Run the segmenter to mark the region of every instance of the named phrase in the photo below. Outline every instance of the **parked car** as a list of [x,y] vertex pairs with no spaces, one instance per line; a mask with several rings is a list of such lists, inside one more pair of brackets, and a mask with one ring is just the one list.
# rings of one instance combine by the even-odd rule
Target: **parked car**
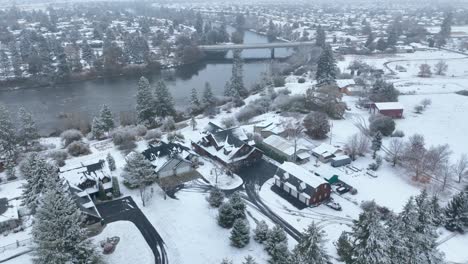
[[336,190],[339,194],[343,194],[348,192],[351,190],[347,187],[343,186],[336,188]]
[[342,209],[341,205],[333,200],[334,199],[330,199],[329,201],[325,203],[325,205],[337,211],[341,211]]

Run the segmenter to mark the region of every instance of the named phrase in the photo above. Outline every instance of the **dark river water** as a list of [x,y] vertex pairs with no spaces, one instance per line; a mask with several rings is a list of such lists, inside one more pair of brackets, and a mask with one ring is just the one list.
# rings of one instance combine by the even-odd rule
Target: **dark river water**
[[[47,134],[53,132],[54,128],[61,127],[63,120],[58,117],[61,113],[76,113],[86,116],[91,116],[98,112],[103,104],[108,104],[117,117],[119,112],[133,110],[136,102],[135,98],[138,76],[131,77],[121,77],[110,79],[101,79],[58,85],[54,87],[46,87],[0,91],[0,102],[6,105],[14,115],[21,105],[33,113],[42,134]],[[147,76],[151,82],[164,78],[171,92],[177,107],[181,109],[188,106],[191,89],[196,87],[201,95],[205,82],[209,82],[215,94],[219,95],[223,94],[225,84],[231,76],[231,69],[232,65],[229,60],[221,61],[210,61],[175,69],[167,70]],[[260,79],[261,73],[268,69],[269,60],[251,62],[247,61],[244,65],[244,83],[249,89],[253,83]],[[242,57],[247,59],[262,58],[270,58],[270,50],[246,50],[242,52]],[[246,30],[244,43],[267,43],[266,37]],[[291,54],[293,50],[283,49],[275,49],[276,58],[286,57]],[[232,54],[228,53],[226,58],[232,58]]]

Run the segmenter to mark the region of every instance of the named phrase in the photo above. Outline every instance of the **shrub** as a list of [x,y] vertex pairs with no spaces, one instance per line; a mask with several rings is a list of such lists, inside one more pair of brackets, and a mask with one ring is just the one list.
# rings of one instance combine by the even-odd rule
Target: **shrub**
[[168,133],[167,137],[168,141],[172,142],[177,141],[184,141],[185,139],[184,135],[180,132],[170,132],[172,133]]
[[425,108],[421,105],[417,105],[414,107],[415,113],[421,114],[424,109]]
[[468,96],[468,90],[460,90],[462,91],[457,91],[456,94],[463,95],[464,96]]
[[399,130],[395,130],[391,136],[392,137],[404,137],[405,135],[403,131]]
[[60,136],[62,140],[65,147],[66,147],[72,143],[72,142],[79,141],[83,138],[83,134],[78,130],[74,129],[70,129],[63,132],[62,132]]
[[162,123],[162,130],[165,131],[172,131],[176,129],[174,118],[169,116],[164,119]]
[[235,118],[231,116],[232,117],[227,117],[223,119],[222,118],[221,124],[226,128],[231,128],[237,125],[236,119]]
[[85,155],[92,153],[91,152],[89,148],[88,144],[79,141],[75,141],[68,145],[68,152],[70,155],[75,157]]
[[148,130],[147,129],[145,126],[140,124],[135,127],[135,132],[137,136],[144,137],[147,133]]
[[245,122],[253,118],[254,117],[259,115],[262,114],[261,108],[257,106],[253,106],[249,104],[249,105],[240,110],[236,115],[236,119],[240,122]]
[[136,136],[136,132],[134,127],[123,127],[115,130],[111,133],[111,136],[115,145],[119,147],[120,150],[130,150],[136,147],[136,142],[135,144]]
[[298,83],[300,83],[301,84],[306,82],[306,79],[301,77],[301,78],[298,79]]
[[281,88],[283,89],[278,89],[277,92],[279,94],[287,95],[291,94],[291,91],[290,90],[286,88]]
[[207,199],[207,200],[210,205],[211,206],[217,208],[223,203],[224,198],[224,194],[220,189],[216,188],[215,188],[211,190],[208,198]]
[[162,134],[161,130],[157,129],[153,129],[148,131],[144,137],[145,140],[152,141],[159,139],[162,137]]
[[370,119],[370,123],[369,127],[371,134],[376,134],[374,133],[380,132],[385,136],[390,136],[393,132],[395,129],[395,124],[394,120],[390,117],[381,115],[376,115],[378,116],[372,116]]
[[65,150],[53,150],[47,155],[53,160],[54,160],[56,166],[61,167],[62,167],[66,164],[65,163],[66,158],[67,160],[68,154]]

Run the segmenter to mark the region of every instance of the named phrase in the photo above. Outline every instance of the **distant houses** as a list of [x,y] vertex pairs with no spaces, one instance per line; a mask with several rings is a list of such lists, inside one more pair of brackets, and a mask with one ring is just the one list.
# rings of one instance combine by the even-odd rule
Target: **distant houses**
[[252,146],[247,143],[247,137],[241,128],[229,128],[231,129],[219,130],[216,132],[210,133],[197,142],[192,142],[192,146],[195,152],[199,154],[210,158],[219,162],[230,169],[235,171],[243,167],[252,165],[262,158],[263,154],[260,150]]
[[284,192],[295,199],[296,199],[306,206],[317,205],[329,199],[331,192],[331,187],[329,183],[320,177],[316,176],[302,167],[291,162],[285,162],[279,166],[274,176],[274,185]]
[[402,118],[403,114],[404,108],[402,104],[398,102],[383,102],[381,103],[375,103],[371,105],[370,110],[371,113],[378,113],[389,117],[396,118]]

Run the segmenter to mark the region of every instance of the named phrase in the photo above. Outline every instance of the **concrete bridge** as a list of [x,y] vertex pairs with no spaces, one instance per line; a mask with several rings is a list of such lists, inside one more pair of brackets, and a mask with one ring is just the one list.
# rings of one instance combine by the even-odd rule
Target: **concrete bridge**
[[198,46],[200,50],[209,52],[210,51],[225,51],[234,50],[255,49],[271,49],[271,57],[274,58],[275,56],[274,48],[291,48],[296,47],[313,46],[317,45],[315,41],[305,41],[303,42],[285,42],[263,43],[240,44],[210,45],[202,45]]

